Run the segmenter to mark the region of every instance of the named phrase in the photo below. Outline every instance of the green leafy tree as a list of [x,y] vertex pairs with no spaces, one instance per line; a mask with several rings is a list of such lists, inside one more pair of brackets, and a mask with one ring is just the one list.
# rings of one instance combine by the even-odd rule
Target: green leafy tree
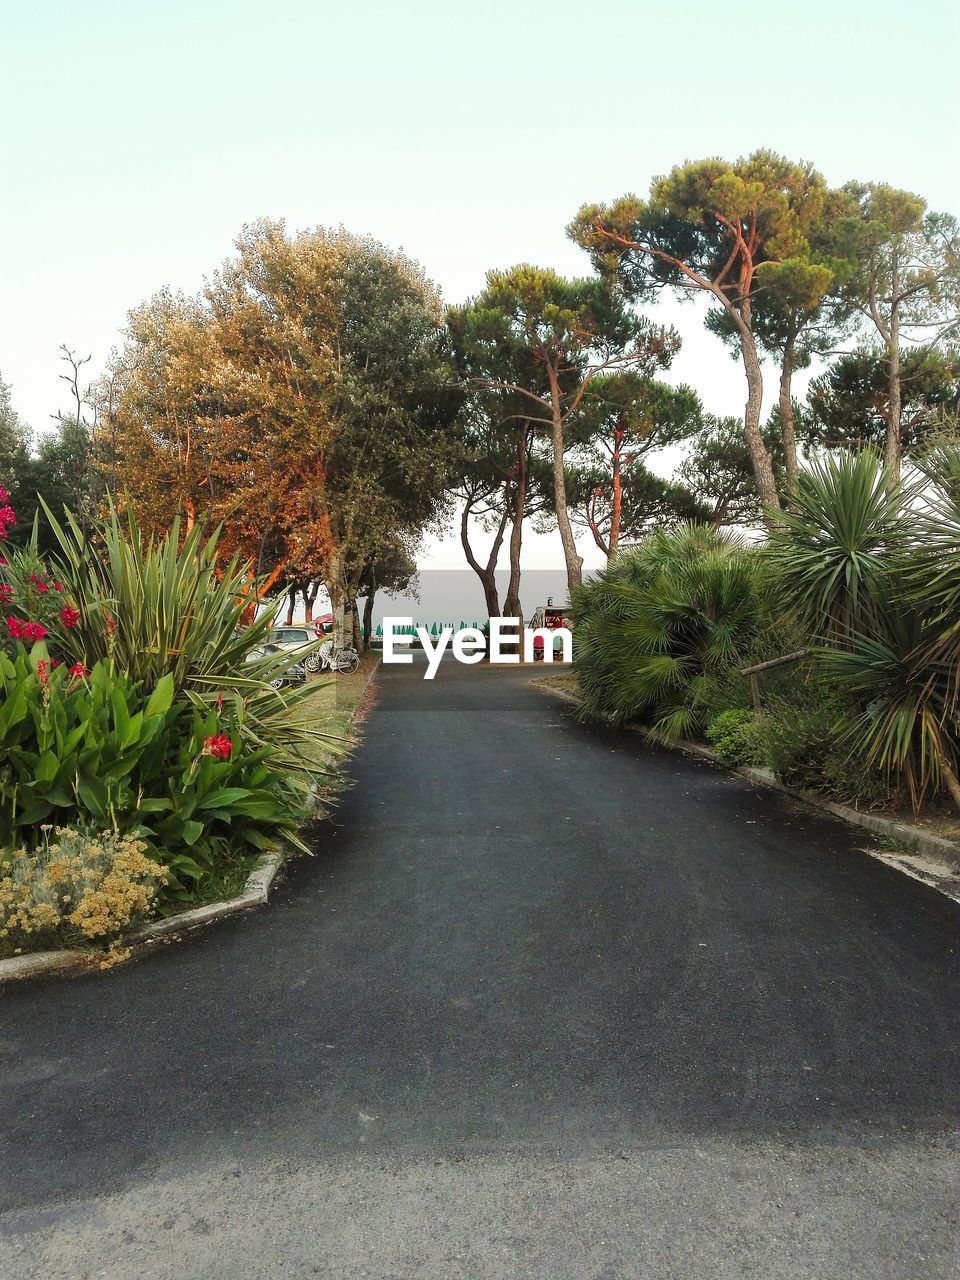
[[823,213],[827,188],[821,176],[807,164],[795,164],[769,151],[759,151],[734,163],[712,159],[676,166],[668,176],[655,179],[648,202],[630,194],[609,205],[584,205],[569,230],[573,239],[589,252],[594,265],[630,298],[642,298],[663,287],[714,299],[737,337],[748,389],[743,431],[761,501],[771,513],[780,505],[773,461],[761,430],[762,385],[761,352],[754,316],[760,291],[779,289],[794,309],[813,310],[833,281],[832,270],[812,254],[809,236]]
[[854,212],[844,223],[852,262],[856,265],[844,287],[849,303],[878,334],[884,349],[888,381],[884,456],[891,493],[899,480],[904,440],[904,417],[900,370],[902,350],[911,338],[931,344],[960,325],[960,229],[955,217],[927,212],[925,201],[917,195],[882,184],[851,183],[844,189],[854,203]]
[[417,563],[412,547],[396,544],[383,547],[369,558],[360,579],[359,591],[364,600],[364,607],[361,627],[363,645],[368,644],[372,633],[372,621],[376,595],[381,590],[393,593],[410,593],[415,591],[417,580]]
[[616,505],[607,466],[578,465],[568,469],[566,481],[572,519],[586,527],[598,548],[611,562],[620,547],[635,543],[654,530],[683,522],[707,520],[709,509],[685,485],[662,477],[649,470],[641,459],[631,459],[622,476]]
[[[691,440],[689,451],[677,469],[676,478],[690,492],[706,513],[704,517],[714,529],[732,525],[757,525],[762,521],[763,509],[750,453],[745,440],[741,420],[732,416],[720,417],[706,414],[701,428]],[[761,430],[778,485],[782,474],[782,437],[773,421]]]
[[[818,214],[807,219],[805,234],[809,248],[809,258],[784,262],[756,292],[752,309],[752,328],[759,347],[780,366],[776,424],[779,432],[784,474],[784,489],[789,501],[797,490],[799,468],[795,416],[792,388],[795,371],[807,368],[813,359],[831,354],[852,323],[852,308],[843,294],[843,286],[853,272],[849,236],[844,233],[844,216],[851,212],[851,198],[846,192],[827,190]],[[707,314],[706,325],[739,354],[739,336],[728,311],[716,307]]]
[[675,333],[650,325],[595,279],[566,280],[550,270],[521,265],[508,271],[489,271],[485,292],[455,312],[451,321],[475,381],[488,390],[519,398],[527,405],[523,419],[550,440],[553,505],[562,544],[570,591],[581,581],[582,565],[569,515],[565,485],[565,455],[571,433],[585,411],[584,401],[591,384],[601,374],[633,368],[652,370],[667,362],[679,343]]
[[[889,415],[890,384],[887,357],[874,349],[861,349],[839,357],[824,373],[810,383],[806,404],[800,409],[798,421],[800,436],[809,444],[830,447],[856,447],[869,444],[882,451],[886,444]],[[945,416],[960,410],[960,354],[956,350],[925,347],[905,348],[898,359],[898,391],[901,417],[900,446],[903,453],[912,452],[938,431]]]
[[689,387],[674,388],[635,369],[598,376],[590,385],[573,433],[574,455],[578,469],[596,479],[584,502],[574,504],[598,545],[610,559],[615,555],[622,535],[635,538],[656,516],[657,509],[691,519],[699,509],[678,484],[662,483],[643,466],[643,459],[653,452],[687,441],[702,424],[700,401]]

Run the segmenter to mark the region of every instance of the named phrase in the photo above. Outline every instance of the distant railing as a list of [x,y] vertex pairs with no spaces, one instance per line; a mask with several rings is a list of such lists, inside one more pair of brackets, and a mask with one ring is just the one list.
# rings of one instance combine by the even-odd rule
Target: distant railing
[[758,678],[758,674],[767,670],[800,660],[809,653],[805,648],[801,650],[739,670],[741,674],[749,679],[752,700],[754,709],[758,711],[762,709]]

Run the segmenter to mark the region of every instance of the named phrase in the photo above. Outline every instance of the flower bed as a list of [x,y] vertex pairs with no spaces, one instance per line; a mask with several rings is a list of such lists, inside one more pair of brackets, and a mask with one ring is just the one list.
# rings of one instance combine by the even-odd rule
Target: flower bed
[[[60,530],[65,556],[56,566],[45,566],[31,547],[12,550],[0,566],[0,591],[6,615],[0,653],[0,954],[97,941],[111,947],[131,924],[210,899],[211,888],[260,855],[284,844],[302,847],[298,833],[314,771],[304,764],[303,742],[316,736],[302,712],[309,689],[278,692],[268,683],[290,659],[284,655],[250,664],[244,660],[262,641],[263,622],[245,626],[244,576],[235,567],[218,568],[214,543],[188,535],[180,546],[177,527],[160,547],[143,546],[132,519],[123,534],[115,517],[98,531],[105,557],[94,562],[78,530]],[[4,538],[16,517],[0,489],[0,530]]]

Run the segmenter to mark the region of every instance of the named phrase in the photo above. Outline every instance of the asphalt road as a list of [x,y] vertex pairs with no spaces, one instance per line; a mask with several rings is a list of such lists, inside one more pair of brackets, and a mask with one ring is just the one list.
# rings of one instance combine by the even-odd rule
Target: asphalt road
[[528,687],[530,673],[446,665],[430,687],[409,669],[386,668],[340,811],[318,830],[317,857],[296,864],[267,907],[110,972],[8,988],[0,993],[0,1277],[377,1278],[384,1280],[835,1280],[955,1277],[958,1100],[957,905],[859,852],[866,834],[809,814],[702,763],[646,748],[638,736],[579,726],[567,707]]

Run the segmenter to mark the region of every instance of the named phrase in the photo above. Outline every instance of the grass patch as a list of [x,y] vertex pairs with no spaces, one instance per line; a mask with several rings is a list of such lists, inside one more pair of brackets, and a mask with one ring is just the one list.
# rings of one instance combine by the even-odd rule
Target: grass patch
[[533,681],[535,685],[553,689],[580,697],[580,691],[576,675],[572,670],[566,669],[565,670],[543,676]]

